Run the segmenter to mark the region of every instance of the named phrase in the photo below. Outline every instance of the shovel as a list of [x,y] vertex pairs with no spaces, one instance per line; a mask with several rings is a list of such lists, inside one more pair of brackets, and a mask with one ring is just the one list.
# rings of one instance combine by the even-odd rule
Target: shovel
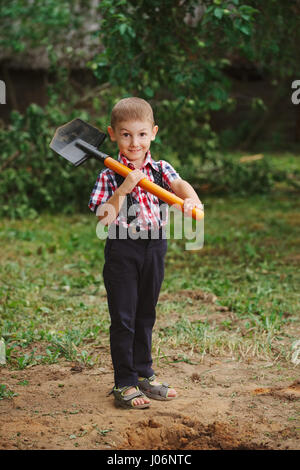
[[[82,120],[77,118],[61,126],[57,129],[53,138],[50,144],[50,148],[76,166],[80,166],[88,159],[93,157],[102,162],[107,167],[124,177],[126,177],[132,170],[111,157],[99,151],[97,148],[104,142],[106,135],[94,127]],[[138,182],[139,186],[148,191],[170,205],[178,205],[183,212],[184,200],[156,184],[146,178]],[[204,216],[204,212],[194,207],[192,211],[192,217],[196,220],[201,220]]]

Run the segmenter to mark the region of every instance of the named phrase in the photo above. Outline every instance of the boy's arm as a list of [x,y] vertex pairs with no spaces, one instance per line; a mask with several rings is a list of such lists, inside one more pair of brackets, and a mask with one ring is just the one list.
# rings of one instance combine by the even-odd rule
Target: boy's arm
[[125,198],[126,198],[126,194],[120,192],[120,186],[114,193],[106,203],[100,205],[97,210],[96,215],[101,223],[104,225],[110,225],[117,217],[119,213]]
[[100,222],[104,225],[110,225],[117,217],[119,213],[125,198],[133,189],[141,179],[145,178],[145,174],[138,169],[136,169],[129,173],[122,184],[117,188],[112,196],[103,204],[98,207],[96,214]]
[[177,178],[170,183],[171,188],[176,195],[184,200],[184,209],[187,215],[191,215],[191,211],[195,206],[203,210],[203,206],[197,194],[191,185],[186,181],[180,178]]

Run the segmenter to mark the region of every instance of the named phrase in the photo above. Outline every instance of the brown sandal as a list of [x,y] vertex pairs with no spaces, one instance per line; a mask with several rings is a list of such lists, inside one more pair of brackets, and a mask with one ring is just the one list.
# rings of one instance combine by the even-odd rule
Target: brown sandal
[[156,378],[155,374],[152,377],[148,378],[140,378],[138,379],[139,383],[139,388],[144,392],[147,397],[154,399],[163,401],[175,399],[177,397],[168,397],[168,392],[170,387],[168,383],[161,383],[158,385],[152,385],[151,382],[153,382]]
[[116,407],[117,406],[128,409],[141,409],[148,408],[150,407],[150,403],[146,403],[139,405],[135,405],[133,402],[135,398],[141,398],[146,397],[144,393],[136,386],[136,391],[130,394],[124,396],[124,392],[130,388],[132,388],[132,386],[126,386],[124,387],[118,388],[114,387],[112,391],[113,395],[114,393]]

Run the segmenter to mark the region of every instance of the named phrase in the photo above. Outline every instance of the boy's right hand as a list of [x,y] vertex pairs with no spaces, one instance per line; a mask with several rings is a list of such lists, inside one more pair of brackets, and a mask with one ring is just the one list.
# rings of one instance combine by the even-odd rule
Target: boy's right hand
[[120,185],[119,190],[120,193],[128,194],[131,193],[134,188],[138,183],[141,179],[146,178],[146,176],[141,170],[137,169],[135,169],[129,173],[122,184]]

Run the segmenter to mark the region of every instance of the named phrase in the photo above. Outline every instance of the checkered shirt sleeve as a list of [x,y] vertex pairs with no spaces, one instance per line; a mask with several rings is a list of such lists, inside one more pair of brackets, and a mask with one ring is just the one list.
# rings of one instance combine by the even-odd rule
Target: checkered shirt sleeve
[[172,165],[167,162],[163,160],[160,161],[160,162],[162,166],[162,172],[163,184],[166,189],[172,192],[173,192],[171,188],[171,183],[178,178],[181,179],[181,177],[180,176],[172,166]]
[[113,194],[117,188],[117,185],[114,177],[114,173],[109,169],[104,169],[99,175],[97,179],[91,194],[88,206],[92,211],[96,213],[98,206],[105,203]]

